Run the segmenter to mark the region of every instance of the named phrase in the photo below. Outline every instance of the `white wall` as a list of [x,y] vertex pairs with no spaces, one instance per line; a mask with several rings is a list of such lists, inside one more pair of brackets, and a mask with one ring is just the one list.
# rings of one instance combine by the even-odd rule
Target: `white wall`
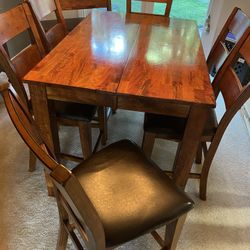
[[234,7],[238,7],[242,9],[244,12],[250,16],[250,0],[211,0],[210,5],[208,12],[211,16],[210,28],[210,32],[209,33],[203,32],[202,37],[202,41],[204,49],[204,51],[206,55],[207,56],[215,40],[221,29],[227,18],[230,14],[232,11]]

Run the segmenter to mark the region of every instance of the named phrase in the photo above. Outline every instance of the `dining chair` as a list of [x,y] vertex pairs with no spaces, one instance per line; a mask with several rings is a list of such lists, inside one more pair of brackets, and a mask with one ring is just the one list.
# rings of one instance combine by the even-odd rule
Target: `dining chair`
[[[126,0],[127,9],[127,13],[136,13],[138,12],[133,12],[132,9],[132,2],[142,2],[159,3],[166,4],[164,15],[165,17],[169,17],[170,12],[173,0]],[[144,12],[143,14],[145,14]]]
[[[36,65],[42,58],[45,54],[45,51],[31,13],[27,3],[23,3],[12,9],[0,14],[0,65],[4,70],[13,86],[16,90],[19,96],[23,101],[27,107],[32,108],[30,100],[23,84],[22,79],[26,73]],[[86,158],[90,156],[92,152],[91,129],[91,123],[98,107],[94,106],[74,103],[68,103],[61,101],[50,101],[49,104],[51,110],[55,110],[55,120],[53,114],[51,117],[55,124],[55,131],[57,131],[57,122],[62,120],[67,121],[75,126],[79,127],[81,143],[84,157]],[[24,34],[26,34],[28,38],[28,45],[21,50],[13,55],[9,53],[8,46],[8,42]],[[68,159],[79,161],[81,158],[66,154],[60,153],[60,149],[58,133],[55,133],[55,140],[56,152],[62,156]],[[32,171],[35,169],[35,159],[32,153],[30,155],[30,161],[29,170]],[[97,141],[100,142],[101,132]]]
[[215,41],[211,49],[207,58],[207,64],[209,69],[209,73],[214,77],[219,70],[225,60],[229,54],[231,49],[235,46],[240,39],[242,35],[247,28],[250,24],[250,20],[248,16],[239,8],[235,7],[227,19]]
[[[32,14],[42,41],[42,42],[47,54],[68,34],[67,29],[65,21],[62,12],[61,6],[59,0],[47,0],[43,2],[36,0],[24,0],[28,5]],[[61,116],[57,118],[60,124],[60,125],[69,126],[78,126],[80,130],[83,129],[88,130],[88,137],[86,137],[86,132],[84,133],[85,137],[91,139],[91,131],[90,127],[99,128],[101,136],[101,141],[104,146],[107,140],[107,112],[105,107],[97,107],[97,116],[91,117],[91,120],[85,119],[86,122],[91,124],[79,124],[77,117],[73,117],[77,119],[69,119]],[[46,30],[43,26],[42,22],[44,18],[53,13],[55,13],[56,19],[56,24]],[[86,145],[87,150],[86,154],[87,156],[91,153],[90,149],[91,141],[89,141],[89,145]],[[83,130],[79,132],[82,134]],[[86,106],[90,108],[90,105]],[[83,146],[83,154],[84,152],[84,148]],[[91,123],[89,122],[94,121]]]
[[[104,8],[108,10],[109,11],[111,11],[112,7],[111,4],[111,0],[83,0],[85,1],[79,0],[69,0],[71,1],[65,0],[59,0],[63,11],[85,10],[88,10],[96,8]],[[67,22],[68,30],[72,30],[82,19],[81,17],[76,17],[78,18],[67,18],[66,21]]]
[[[152,162],[147,159],[139,147],[129,140],[123,140],[112,144],[87,159],[71,170],[58,163],[49,151],[35,127],[33,118],[12,87],[7,84],[0,84],[0,90],[10,117],[17,130],[24,141],[45,166],[46,171],[53,183],[60,219],[60,226],[57,244],[57,250],[66,249],[68,237],[70,237],[77,249],[89,249],[94,250],[112,249],[124,243],[150,232],[157,241],[162,249],[175,249],[187,212],[193,208],[193,202],[182,190],[175,186],[171,179]],[[166,229],[165,240],[155,230],[167,224]]]
[[[217,149],[225,131],[230,122],[236,113],[249,98],[250,96],[250,84],[243,87],[240,82],[239,77],[234,70],[234,66],[238,59],[245,60],[250,67],[250,26],[249,26],[224,62],[213,80],[212,84],[216,99],[220,93],[223,98],[225,106],[225,112],[219,123],[217,122],[217,118],[214,110],[210,110],[208,119],[203,132],[201,140],[201,144],[198,150],[197,155],[198,161],[201,161],[202,150],[205,157],[200,173],[190,173],[189,178],[193,178],[200,179],[200,197],[202,200],[206,200],[208,174],[210,169],[211,164]],[[185,126],[187,119],[173,116],[169,116],[157,115],[146,113],[144,123],[144,137],[142,146],[145,153],[150,157],[152,153],[155,138],[160,138],[179,142],[179,146],[184,134]],[[211,142],[208,150],[206,142]]]

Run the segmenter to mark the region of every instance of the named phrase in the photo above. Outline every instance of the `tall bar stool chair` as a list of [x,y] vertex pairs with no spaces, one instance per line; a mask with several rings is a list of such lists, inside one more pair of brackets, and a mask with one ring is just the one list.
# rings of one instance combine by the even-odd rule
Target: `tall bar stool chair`
[[[13,86],[27,108],[32,109],[30,102],[22,81],[23,76],[41,60],[45,53],[40,37],[26,2],[8,11],[0,14],[0,65],[4,70]],[[96,112],[97,106],[85,105],[74,103],[67,103],[57,101],[59,102],[50,102],[49,104],[53,111],[55,107],[55,110],[51,116],[55,133],[54,136],[57,155],[61,156],[58,133],[57,132],[57,120],[62,118],[71,120],[75,119],[80,129],[81,140],[85,158],[87,158],[91,155],[92,151],[90,127],[90,122],[93,118]],[[10,55],[8,48],[6,44],[11,40],[24,32],[30,40],[28,45],[18,53],[14,55]],[[35,169],[35,157],[31,152],[30,157],[30,161],[29,168],[31,172]],[[65,154],[64,157],[78,161],[82,160],[82,158]],[[52,190],[48,190],[50,195],[51,191]]]
[[[71,238],[77,249],[94,249],[99,250],[112,249],[124,243],[150,232],[158,242],[162,249],[175,249],[187,212],[193,208],[193,202],[184,192],[174,185],[167,175],[154,164],[146,158],[138,146],[126,139],[112,144],[78,165],[71,171],[56,161],[50,153],[35,127],[33,119],[25,105],[23,105],[20,99],[12,87],[5,84],[0,85],[0,89],[10,116],[17,130],[24,141],[45,166],[46,171],[53,183],[55,195],[58,207],[60,220],[60,227],[57,245],[57,249],[66,249],[67,239]],[[155,230],[164,225],[172,230],[166,230],[165,239],[161,239]]]
[[[220,142],[225,131],[230,122],[236,113],[249,98],[250,96],[250,84],[242,86],[238,76],[233,68],[239,58],[243,58],[250,67],[250,26],[249,26],[224,62],[220,68],[212,83],[216,99],[221,92],[226,109],[226,111],[218,124],[216,116],[214,109],[210,111],[208,120],[205,127],[201,140],[201,146],[197,153],[199,160],[201,160],[202,149],[203,150],[205,158],[202,168],[201,173],[190,173],[189,177],[192,178],[200,179],[200,197],[202,200],[206,200],[208,174],[213,159]],[[150,157],[153,149],[155,138],[160,138],[175,141],[181,143],[185,128],[186,118],[149,114],[145,114],[143,149],[146,154]],[[208,150],[207,147],[206,142],[211,142]]]

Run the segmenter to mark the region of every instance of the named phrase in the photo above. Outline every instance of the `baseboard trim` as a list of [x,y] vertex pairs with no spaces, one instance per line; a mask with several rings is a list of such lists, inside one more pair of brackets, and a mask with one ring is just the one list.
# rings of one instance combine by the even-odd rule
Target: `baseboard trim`
[[249,137],[250,137],[250,117],[248,116],[248,112],[246,110],[244,106],[241,108],[241,112],[240,112],[242,117],[247,129]]

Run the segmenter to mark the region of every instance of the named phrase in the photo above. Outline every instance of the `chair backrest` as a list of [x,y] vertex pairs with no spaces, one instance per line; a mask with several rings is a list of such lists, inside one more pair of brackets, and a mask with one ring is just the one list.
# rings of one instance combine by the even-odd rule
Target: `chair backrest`
[[244,103],[249,99],[250,95],[250,81],[247,85],[243,86],[242,85],[239,78],[234,69],[234,66],[238,59],[244,60],[250,67],[250,27],[248,27],[228,57],[215,77],[212,83],[213,87],[216,97],[221,93],[223,97],[226,109],[226,111],[223,116],[220,122],[218,129],[225,130],[225,129],[231,120]]
[[81,244],[74,232],[74,228],[71,223],[73,222],[85,243],[89,249],[105,249],[105,239],[103,227],[97,213],[80,184],[73,174],[65,167],[57,162],[49,152],[49,150],[43,142],[34,124],[33,118],[26,107],[22,102],[13,88],[7,84],[0,84],[0,90],[10,117],[17,130],[24,141],[34,153],[43,163],[52,180],[55,187],[55,193],[57,200],[60,215],[62,220],[69,231],[73,241],[77,245]]
[[[45,49],[47,53],[55,47],[67,34],[67,30],[65,21],[62,12],[61,6],[59,0],[45,0],[43,1],[39,0],[26,0],[29,6],[31,12],[35,21],[39,33]],[[56,17],[56,24],[49,28],[50,29],[45,29],[43,25],[42,24],[43,19],[52,13],[54,13]]]
[[63,10],[74,10],[85,9],[102,8],[107,8],[107,10],[111,11],[111,0],[60,0],[61,6]]
[[[26,106],[28,106],[28,98],[23,85],[22,80],[23,76],[40,61],[42,57],[45,53],[44,49],[34,22],[32,16],[26,3],[23,3],[12,9],[6,12],[0,14],[0,64],[2,69],[4,70],[13,86],[21,99],[22,99]],[[8,48],[7,43],[13,39],[24,33],[25,31],[28,35],[30,40],[29,43],[31,43],[15,55],[10,56]]]
[[127,13],[132,13],[132,2],[136,1],[143,2],[159,3],[163,3],[166,4],[164,16],[169,17],[170,12],[172,4],[172,1],[174,0],[127,0]]
[[245,30],[249,27],[250,23],[250,20],[248,16],[240,9],[236,7],[235,7],[225,23],[214,44],[209,54],[207,59],[207,63],[209,70],[210,74],[214,76],[217,73],[227,57],[229,53],[229,47],[235,46],[241,37]]

